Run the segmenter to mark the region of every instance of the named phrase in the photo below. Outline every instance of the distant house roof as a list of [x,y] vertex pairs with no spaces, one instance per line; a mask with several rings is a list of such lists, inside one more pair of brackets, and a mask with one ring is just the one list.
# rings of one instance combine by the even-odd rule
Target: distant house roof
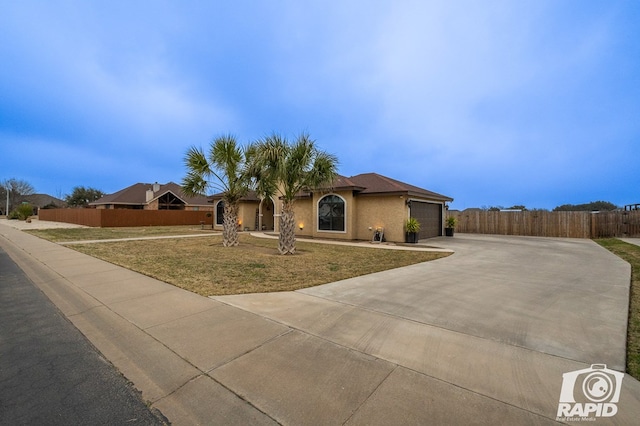
[[34,206],[38,207],[42,207],[46,206],[53,205],[57,207],[66,207],[66,202],[62,200],[47,194],[32,194],[30,195],[22,196],[21,201],[27,202]]
[[[187,205],[196,206],[210,206],[207,196],[188,197],[182,190],[181,186],[173,182],[165,184],[137,183],[112,194],[108,194],[97,200],[88,204],[93,206],[109,204],[128,205],[144,205],[170,192],[175,196],[181,200]],[[147,190],[153,190],[153,197],[147,201]]]

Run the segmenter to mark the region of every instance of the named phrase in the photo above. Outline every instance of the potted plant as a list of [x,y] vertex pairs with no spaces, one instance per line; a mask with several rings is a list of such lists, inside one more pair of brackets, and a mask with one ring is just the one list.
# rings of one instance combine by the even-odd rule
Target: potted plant
[[406,240],[407,243],[414,243],[414,244],[418,242],[418,233],[420,230],[420,223],[414,218],[410,218],[405,222]]
[[448,216],[445,222],[445,235],[451,237],[455,236],[454,235],[454,229],[456,225],[457,221],[457,218],[453,216]]

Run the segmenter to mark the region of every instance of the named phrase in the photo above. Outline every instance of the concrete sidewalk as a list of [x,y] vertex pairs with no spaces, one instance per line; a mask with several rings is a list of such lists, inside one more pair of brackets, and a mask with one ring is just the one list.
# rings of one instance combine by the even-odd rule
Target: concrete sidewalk
[[640,238],[618,238],[621,240],[628,243],[640,246]]
[[[464,277],[482,273],[486,282],[499,283],[499,271],[469,269],[475,266],[464,259],[474,241],[457,238],[442,241],[458,252],[452,256],[430,263],[336,283],[299,292],[205,298],[7,227],[0,226],[0,245],[61,310],[140,391],[153,407],[158,409],[174,424],[554,424],[563,374],[604,360],[574,359],[481,334],[489,329],[490,321],[468,333],[460,329],[462,318],[452,311],[452,327],[445,327],[447,312],[436,312],[441,321],[416,317],[420,309],[405,310],[402,304],[415,309],[424,293],[415,289],[428,284],[415,277],[448,268],[449,285],[455,284],[455,272]],[[599,423],[632,424],[640,417],[640,384],[628,375],[623,380],[618,412],[615,417],[599,419]],[[580,303],[567,308],[570,315],[587,316],[596,307]],[[600,266],[622,270],[615,258],[602,251],[605,261]],[[573,330],[575,340],[565,343],[568,348],[579,343],[591,330]],[[605,361],[620,364],[619,343]],[[447,301],[444,281],[437,294]],[[483,293],[476,291],[470,299],[483,300]],[[370,288],[376,296],[368,298],[362,288]],[[491,253],[483,253],[484,261],[491,262]],[[615,291],[602,297],[618,299]],[[439,300],[430,300],[428,304],[436,306]],[[518,313],[526,318],[527,310]]]

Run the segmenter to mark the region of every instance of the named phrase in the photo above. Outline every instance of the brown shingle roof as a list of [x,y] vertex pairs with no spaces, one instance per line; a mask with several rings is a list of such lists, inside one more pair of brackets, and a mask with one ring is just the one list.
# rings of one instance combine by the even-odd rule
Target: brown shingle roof
[[[331,186],[331,190],[352,190],[359,194],[376,194],[380,195],[387,194],[400,194],[440,201],[454,201],[449,197],[430,191],[393,179],[374,173],[366,173],[350,177],[346,177],[338,174]],[[250,191],[241,201],[259,201],[259,199],[254,191]],[[217,193],[210,198],[214,201],[222,198],[222,193]],[[298,195],[299,197],[308,196],[308,192],[302,191]],[[324,191],[328,188],[322,188]]]
[[[143,205],[148,204],[146,197],[146,191],[153,188],[154,184],[146,183],[137,183],[114,193],[107,195],[89,204],[92,205],[117,204],[138,205]],[[193,205],[202,206],[211,205],[207,203],[208,198],[204,196],[189,197],[184,193],[179,185],[173,182],[165,184],[159,184],[159,190],[154,192],[152,201],[168,192],[172,193],[177,197],[184,201],[186,205]]]
[[411,196],[418,196],[435,200],[446,201],[452,201],[452,198],[405,183],[376,173],[365,173],[348,178],[349,181],[356,185],[364,188],[359,194],[374,194],[397,193],[402,193]]

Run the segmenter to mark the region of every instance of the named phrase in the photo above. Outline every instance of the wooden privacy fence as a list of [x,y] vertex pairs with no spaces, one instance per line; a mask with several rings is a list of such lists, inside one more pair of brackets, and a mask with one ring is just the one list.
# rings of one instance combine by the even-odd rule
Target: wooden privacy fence
[[630,237],[640,237],[640,211],[586,212],[511,211],[507,212],[493,211],[473,211],[469,212],[450,212],[450,216],[455,216],[458,220],[456,227],[456,232],[469,233],[531,236],[552,237],[585,238]]
[[45,220],[70,223],[95,227],[117,227],[150,226],[195,225],[203,222],[211,226],[213,218],[211,211],[160,210],[107,209],[41,209],[38,215],[40,220]]

